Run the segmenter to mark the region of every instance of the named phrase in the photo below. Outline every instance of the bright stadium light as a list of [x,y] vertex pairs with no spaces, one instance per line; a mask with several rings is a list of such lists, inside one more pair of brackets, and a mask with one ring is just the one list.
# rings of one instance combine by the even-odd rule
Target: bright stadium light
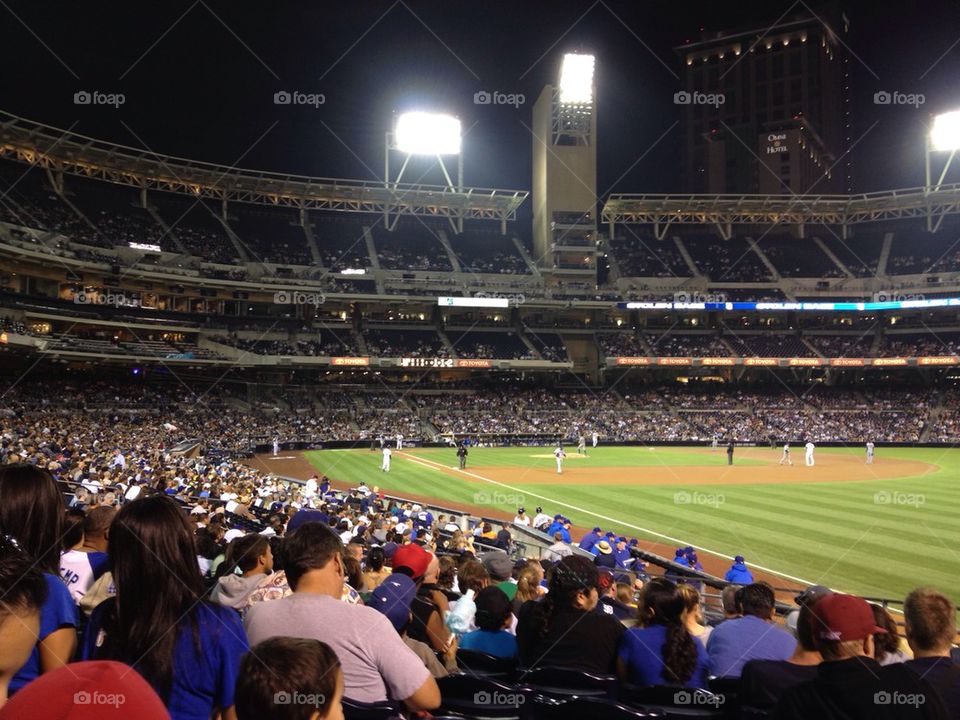
[[564,55],[561,70],[559,89],[559,100],[561,104],[590,104],[593,99],[593,82],[595,58],[593,55],[586,55],[569,53]]
[[931,148],[935,151],[953,151],[960,150],[960,110],[935,115],[930,132],[930,138]]
[[423,112],[408,112],[398,117],[395,132],[396,147],[399,151],[413,155],[458,155],[461,150],[461,127],[460,120],[449,115]]

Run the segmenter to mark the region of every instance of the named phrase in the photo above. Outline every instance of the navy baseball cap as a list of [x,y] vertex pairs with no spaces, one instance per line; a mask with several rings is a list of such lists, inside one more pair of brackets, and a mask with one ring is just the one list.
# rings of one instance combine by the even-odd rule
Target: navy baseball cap
[[416,585],[413,580],[405,575],[394,573],[382,582],[371,594],[369,604],[386,616],[398,632],[408,624],[411,604],[417,592]]
[[744,563],[745,561],[744,557],[741,555],[737,555],[733,560],[737,563]]
[[560,514],[556,514],[554,517],[554,520],[559,520],[563,518],[564,517]]
[[593,530],[594,533],[601,533],[602,531],[603,530],[599,527],[594,527]]

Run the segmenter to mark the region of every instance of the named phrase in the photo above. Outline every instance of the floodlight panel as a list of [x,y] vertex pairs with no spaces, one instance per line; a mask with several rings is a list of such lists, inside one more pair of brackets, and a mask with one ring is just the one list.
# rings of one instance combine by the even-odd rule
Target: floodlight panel
[[937,151],[951,151],[960,149],[960,111],[953,111],[935,116],[930,133],[930,137],[932,148]]
[[564,55],[561,69],[560,86],[560,102],[564,104],[590,104],[593,99],[593,82],[595,57],[591,55],[571,54]]
[[421,112],[408,112],[398,118],[395,130],[395,140],[397,149],[408,154],[423,155],[455,155],[461,152],[461,127],[460,120],[449,115]]

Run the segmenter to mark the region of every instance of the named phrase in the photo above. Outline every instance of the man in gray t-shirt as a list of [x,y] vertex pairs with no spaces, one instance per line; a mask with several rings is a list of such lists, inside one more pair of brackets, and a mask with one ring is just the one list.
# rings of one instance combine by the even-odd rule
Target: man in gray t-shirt
[[274,636],[288,636],[321,640],[331,646],[341,663],[345,683],[344,697],[365,703],[400,699],[413,712],[437,708],[440,703],[440,692],[434,679],[415,653],[407,647],[384,614],[372,608],[340,601],[345,574],[341,540],[323,523],[311,522],[303,525],[288,536],[284,544],[284,568],[294,595],[281,599],[255,604],[247,613],[244,624],[251,646]]

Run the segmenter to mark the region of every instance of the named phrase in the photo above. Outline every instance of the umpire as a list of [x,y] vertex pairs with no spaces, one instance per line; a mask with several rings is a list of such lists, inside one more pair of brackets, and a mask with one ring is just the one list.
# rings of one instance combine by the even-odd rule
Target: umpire
[[732,465],[733,463],[734,447],[734,443],[732,438],[728,443],[726,451],[728,460],[728,465]]
[[457,455],[459,463],[459,469],[466,469],[466,464],[468,452],[466,445],[462,441],[458,446],[457,451]]

